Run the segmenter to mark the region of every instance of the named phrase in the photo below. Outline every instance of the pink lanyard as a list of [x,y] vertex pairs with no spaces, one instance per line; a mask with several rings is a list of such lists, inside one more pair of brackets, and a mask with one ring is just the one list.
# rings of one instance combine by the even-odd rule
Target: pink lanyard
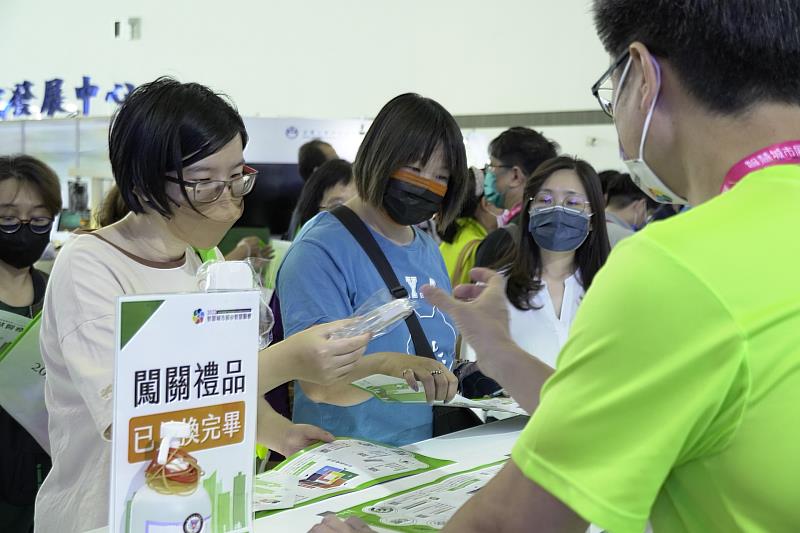
[[754,153],[735,164],[728,173],[725,178],[722,187],[721,192],[725,192],[729,190],[748,174],[771,166],[791,164],[800,164],[800,140],[788,141],[775,144]]
[[509,210],[507,210],[501,215],[503,224],[508,225],[514,217],[515,217],[521,212],[522,208],[522,204],[513,207]]

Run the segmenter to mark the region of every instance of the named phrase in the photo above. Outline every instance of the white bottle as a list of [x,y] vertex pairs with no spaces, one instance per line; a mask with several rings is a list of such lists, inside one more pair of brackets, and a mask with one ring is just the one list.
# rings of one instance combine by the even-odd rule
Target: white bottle
[[[182,487],[180,493],[166,494],[156,490],[147,482],[134,493],[130,506],[128,532],[133,533],[207,533],[211,531],[211,521],[212,505],[211,500],[200,479],[202,474],[198,473],[196,482]],[[171,472],[181,472],[191,467],[189,463],[180,457],[174,457],[168,462],[170,448],[177,449],[182,439],[190,437],[190,426],[183,422],[164,422],[161,427],[162,438],[156,463]]]

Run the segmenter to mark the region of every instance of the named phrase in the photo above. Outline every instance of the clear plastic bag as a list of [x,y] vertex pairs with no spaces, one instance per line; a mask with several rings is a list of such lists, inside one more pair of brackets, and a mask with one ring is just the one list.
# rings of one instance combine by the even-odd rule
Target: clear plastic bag
[[275,321],[273,314],[269,306],[271,291],[263,286],[261,271],[263,270],[263,264],[258,263],[264,260],[251,258],[243,261],[233,261],[215,260],[205,262],[198,270],[196,277],[198,289],[203,292],[258,289],[260,293],[259,314],[259,349],[265,349],[272,341],[272,331]]
[[369,332],[373,338],[379,337],[389,332],[414,311],[415,307],[414,303],[408,298],[394,299],[386,288],[380,290],[367,299],[353,314],[351,324],[333,333],[330,338],[347,338],[357,336]]

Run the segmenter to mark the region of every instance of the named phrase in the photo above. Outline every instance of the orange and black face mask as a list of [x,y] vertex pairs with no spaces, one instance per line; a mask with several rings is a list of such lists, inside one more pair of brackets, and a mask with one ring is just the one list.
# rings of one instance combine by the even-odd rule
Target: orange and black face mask
[[427,190],[442,198],[445,196],[447,189],[447,184],[434,180],[425,177],[412,171],[402,169],[395,172],[391,177],[396,180]]
[[402,168],[391,175],[384,198],[384,207],[391,218],[398,224],[409,226],[419,224],[433,217],[440,209],[447,190],[446,184],[427,178],[417,173]]

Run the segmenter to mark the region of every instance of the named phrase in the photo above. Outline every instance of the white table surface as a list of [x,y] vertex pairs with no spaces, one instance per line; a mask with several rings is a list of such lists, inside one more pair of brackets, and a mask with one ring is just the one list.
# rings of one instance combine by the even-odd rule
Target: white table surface
[[279,531],[283,533],[305,533],[322,519],[319,514],[329,512],[337,512],[367,501],[390,495],[397,492],[433,481],[444,475],[470,469],[485,464],[497,461],[507,457],[529,417],[517,416],[506,420],[494,422],[459,432],[405,446],[402,448],[432,457],[451,460],[456,463],[441,468],[374,486],[367,489],[334,497],[317,503],[278,513],[255,521],[254,526],[254,533],[271,533]]
[[[314,525],[321,521],[320,513],[337,512],[364,502],[385,496],[433,481],[447,474],[469,469],[508,457],[515,442],[528,420],[528,417],[517,416],[509,419],[491,423],[448,435],[408,445],[402,448],[436,458],[452,460],[453,464],[416,475],[380,484],[364,490],[333,497],[323,501],[295,509],[282,511],[273,515],[258,519],[254,523],[254,533],[305,533]],[[92,533],[107,533],[107,527],[92,531]]]

